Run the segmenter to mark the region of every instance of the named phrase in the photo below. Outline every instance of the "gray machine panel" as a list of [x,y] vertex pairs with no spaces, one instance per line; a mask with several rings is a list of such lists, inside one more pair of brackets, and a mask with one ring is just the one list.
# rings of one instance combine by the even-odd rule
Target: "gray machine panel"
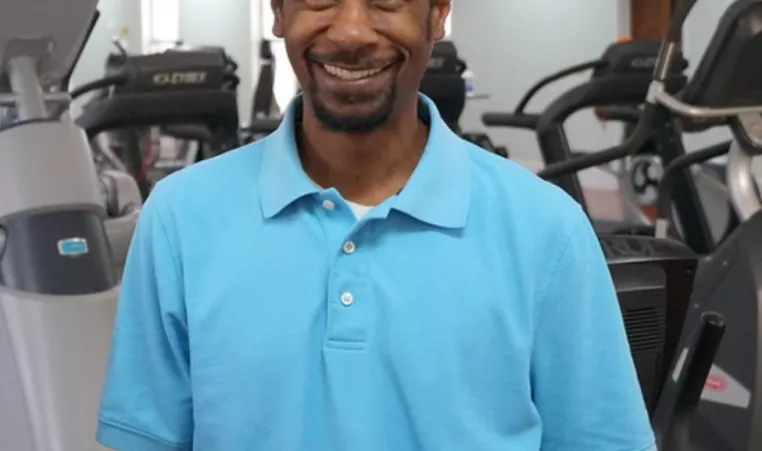
[[15,412],[0,408],[0,451],[27,450],[34,450],[29,413],[24,397],[24,393],[20,390],[21,380],[11,340],[9,328],[5,316],[0,313],[0,406],[14,406]]
[[106,365],[119,288],[89,296],[32,296],[0,288],[0,374],[3,387],[0,391],[0,399],[9,403],[0,403],[0,451],[106,451],[95,440],[98,407]]
[[[9,60],[20,54],[36,54],[39,58],[39,71],[42,88],[46,88],[59,83],[71,69],[84,42],[91,22],[95,14],[98,0],[1,0],[0,5],[0,73],[6,73]],[[5,83],[0,79],[0,92]]]
[[95,168],[84,132],[69,122],[33,122],[12,127],[0,133],[0,152],[3,156],[3,164],[0,164],[0,218],[26,211],[74,206],[90,206],[94,209],[103,209],[103,201],[100,197],[100,188]]

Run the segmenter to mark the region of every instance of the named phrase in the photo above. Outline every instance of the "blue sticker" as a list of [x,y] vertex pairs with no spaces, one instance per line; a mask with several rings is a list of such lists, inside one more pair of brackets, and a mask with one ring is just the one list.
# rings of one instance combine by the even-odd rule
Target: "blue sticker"
[[83,238],[69,238],[58,241],[58,251],[60,255],[65,256],[77,256],[86,254],[89,252],[87,240]]

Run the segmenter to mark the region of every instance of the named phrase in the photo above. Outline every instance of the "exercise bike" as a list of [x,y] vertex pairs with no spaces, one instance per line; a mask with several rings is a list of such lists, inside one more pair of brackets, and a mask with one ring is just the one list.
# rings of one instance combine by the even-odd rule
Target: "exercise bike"
[[[677,96],[668,92],[664,84],[671,59],[678,52],[680,29],[696,0],[680,3],[662,52],[664,63],[658,66],[637,127],[624,145],[547,167],[539,174],[549,180],[633,154],[651,135],[654,129],[668,130],[675,126],[676,116],[693,119],[700,124],[720,120],[729,124],[734,138],[729,150],[727,171],[732,203],[741,223],[701,262],[674,367],[679,370],[686,351],[687,336],[700,322],[699,317],[710,308],[726,317],[729,327],[710,370],[693,423],[693,427],[684,431],[686,440],[698,449],[710,451],[749,451],[762,449],[762,330],[762,241],[762,205],[751,168],[752,157],[762,154],[762,81],[757,76],[756,67],[762,56],[762,31],[755,25],[762,21],[762,0],[737,0],[726,10],[694,75],[686,88]],[[689,154],[675,158],[667,167],[662,187],[660,217],[655,231],[658,237],[672,237],[668,211],[673,203],[675,209],[696,213],[699,209],[697,192],[687,169],[691,163],[723,154],[720,148],[694,156]],[[654,416],[656,421],[670,415],[668,408],[656,409]],[[663,399],[674,399],[675,395],[667,387]]]

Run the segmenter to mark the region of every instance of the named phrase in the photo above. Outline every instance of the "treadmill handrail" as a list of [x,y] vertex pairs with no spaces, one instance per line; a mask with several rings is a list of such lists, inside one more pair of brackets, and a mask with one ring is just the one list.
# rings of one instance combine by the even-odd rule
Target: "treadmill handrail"
[[612,162],[616,160],[624,158],[633,154],[643,147],[651,135],[651,131],[653,127],[653,122],[656,110],[656,105],[647,102],[644,106],[640,119],[633,131],[626,140],[622,143],[604,150],[546,166],[544,169],[538,172],[538,176],[544,179],[549,180],[555,179],[587,169]]
[[487,112],[482,114],[482,123],[488,127],[507,127],[527,129],[533,131],[537,128],[537,124],[541,115],[537,114],[513,113]]
[[533,85],[525,94],[521,99],[513,112],[517,114],[522,114],[530,101],[541,89],[551,83],[574,74],[588,70],[601,68],[607,64],[605,60],[596,59],[568,67],[545,77]]
[[725,141],[697,151],[688,153],[677,158],[670,163],[664,170],[659,186],[657,205],[656,234],[656,238],[666,238],[669,231],[668,229],[672,214],[672,192],[675,184],[680,174],[694,164],[699,164],[728,153],[731,145],[731,141]]
[[[632,104],[639,104],[644,101],[648,90],[648,80],[641,75],[615,76],[591,80],[568,91],[547,107],[541,115],[537,125],[536,133],[542,156],[545,164],[550,165],[569,160],[574,158],[564,127],[566,120],[576,112],[588,107],[605,105]],[[571,173],[555,178],[554,182],[582,205],[586,205],[581,184],[576,173]],[[638,146],[639,151],[646,140]]]
[[676,388],[674,402],[670,403],[660,400],[659,404],[663,410],[657,412],[652,425],[657,435],[658,448],[667,451],[690,451],[695,449],[689,441],[690,435],[689,430],[712,366],[722,341],[726,327],[726,319],[718,313],[710,311],[702,314],[698,330],[688,348],[684,349],[682,355],[677,360],[671,379]]
[[[644,81],[642,76],[619,76],[615,77],[594,80],[581,84],[565,93],[548,106],[540,115],[537,126],[538,134],[546,130],[560,126],[573,114],[587,107],[611,105],[632,104],[639,104],[645,101],[650,83]],[[623,85],[628,85],[628,90],[618,89]],[[639,81],[642,88],[632,85]],[[616,96],[611,93],[616,91]]]
[[[635,127],[632,133],[624,143],[596,153],[549,166],[537,174],[546,179],[550,179],[576,172],[626,157],[634,153],[643,146],[650,136],[656,111],[658,100],[649,88],[649,94],[646,99],[640,120]],[[654,84],[661,83],[669,79],[675,60],[680,52],[681,31],[684,23],[697,0],[684,0],[679,3],[670,23],[656,62],[653,74]]]

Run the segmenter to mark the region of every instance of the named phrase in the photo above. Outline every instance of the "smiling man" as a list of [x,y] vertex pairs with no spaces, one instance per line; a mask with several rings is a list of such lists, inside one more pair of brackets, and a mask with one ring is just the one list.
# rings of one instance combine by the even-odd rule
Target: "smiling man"
[[100,414],[98,440],[109,448],[125,451],[640,451],[653,449],[653,439],[629,351],[617,301],[597,239],[580,207],[561,191],[518,166],[464,142],[449,130],[430,100],[416,93],[434,41],[442,38],[450,0],[273,0],[276,35],[284,37],[291,61],[304,93],[291,103],[278,130],[266,139],[195,165],[161,181],[144,206],[127,262]]

